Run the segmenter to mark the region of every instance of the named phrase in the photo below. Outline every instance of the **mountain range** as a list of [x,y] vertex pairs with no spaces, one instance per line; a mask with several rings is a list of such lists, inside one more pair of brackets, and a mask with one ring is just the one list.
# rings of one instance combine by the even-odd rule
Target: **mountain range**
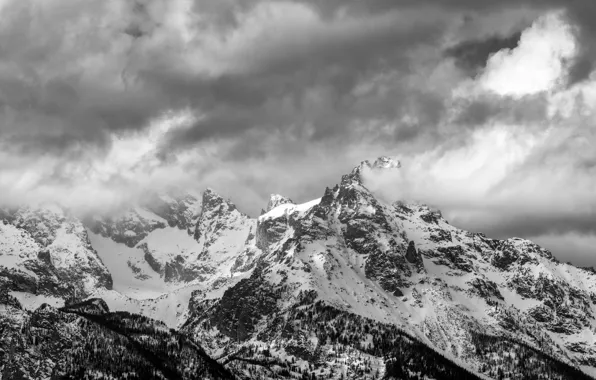
[[0,379],[421,379],[591,379],[596,373],[596,272],[559,261],[551,252],[524,238],[492,239],[481,233],[464,231],[448,223],[439,211],[415,201],[389,201],[367,187],[367,174],[390,175],[402,166],[396,158],[382,157],[373,162],[365,161],[341,178],[339,184],[321,192],[321,198],[299,204],[282,195],[273,195],[259,217],[253,219],[210,188],[198,195],[177,189],[152,195],[113,214],[81,216],[59,205],[48,203],[0,208]]

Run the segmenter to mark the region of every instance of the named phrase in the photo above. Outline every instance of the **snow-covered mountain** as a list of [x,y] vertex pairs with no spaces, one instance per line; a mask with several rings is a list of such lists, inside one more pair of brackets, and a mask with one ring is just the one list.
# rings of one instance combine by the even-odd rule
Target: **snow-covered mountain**
[[87,232],[81,221],[69,214],[59,206],[51,204],[42,204],[35,207],[24,207],[11,210],[0,210],[0,286],[14,291],[51,297],[70,298],[86,298],[99,288],[111,290],[112,284],[111,275],[92,245]]
[[185,321],[191,293],[197,290],[218,292],[220,288],[231,282],[236,281],[230,273],[239,270],[248,271],[254,264],[256,253],[246,242],[254,238],[255,220],[240,212],[233,203],[208,188],[200,197],[178,191],[149,197],[149,203],[141,203],[110,217],[96,216],[86,219],[90,238],[99,255],[109,269],[114,281],[113,290],[100,290],[93,295],[106,300],[112,309],[141,313],[163,321],[174,328]]
[[181,192],[153,195],[116,215],[85,218],[83,223],[58,206],[3,211],[0,227],[0,283],[31,310],[43,302],[101,297],[111,310],[125,310],[160,320],[201,344],[209,354],[239,376],[273,378],[316,376],[323,378],[367,378],[421,376],[429,378],[530,378],[573,379],[596,373],[596,273],[560,262],[548,251],[525,239],[492,240],[481,233],[464,231],[449,224],[438,211],[421,204],[400,201],[392,203],[368,189],[365,174],[389,175],[401,167],[398,160],[384,156],[372,163],[365,161],[341,178],[340,184],[325,190],[320,198],[299,205],[282,195],[273,195],[259,218],[251,218],[209,188],[200,197]]

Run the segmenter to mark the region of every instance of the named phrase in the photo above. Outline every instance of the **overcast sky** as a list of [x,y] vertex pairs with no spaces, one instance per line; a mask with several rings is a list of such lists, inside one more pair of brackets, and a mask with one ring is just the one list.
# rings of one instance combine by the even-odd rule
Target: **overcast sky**
[[325,186],[331,186],[360,161],[383,155],[400,156],[403,165],[398,182],[385,184],[392,196],[418,200],[441,208],[448,220],[459,226],[496,237],[519,236],[531,238],[553,250],[559,258],[583,265],[596,265],[596,78],[593,74],[596,55],[595,0],[505,0],[488,2],[475,0],[134,0],[0,0],[0,193],[5,202],[53,200],[81,209],[107,209],[147,189],[158,190],[168,184],[200,189],[208,186],[233,199],[243,211],[256,216],[271,193],[280,193],[302,202],[322,195]]

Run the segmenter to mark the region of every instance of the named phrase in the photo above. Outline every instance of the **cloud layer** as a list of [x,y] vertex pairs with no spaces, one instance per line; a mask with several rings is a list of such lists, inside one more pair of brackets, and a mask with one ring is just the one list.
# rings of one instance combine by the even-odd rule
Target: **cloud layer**
[[520,235],[535,238],[578,262],[596,264],[591,242],[596,234],[596,198],[590,192],[596,183],[594,110],[596,85],[591,75],[596,55],[596,31],[591,24],[596,8],[591,1],[517,1],[481,2],[474,0],[363,1],[173,0],[0,0],[0,189],[5,203],[54,200],[85,211],[111,208],[148,190],[172,184],[200,190],[208,185],[233,198],[245,211],[256,214],[272,191],[305,200],[315,197],[361,160],[385,154],[400,155],[404,163],[400,178],[380,179],[373,185],[393,197],[416,199],[439,206],[453,223],[494,236]]

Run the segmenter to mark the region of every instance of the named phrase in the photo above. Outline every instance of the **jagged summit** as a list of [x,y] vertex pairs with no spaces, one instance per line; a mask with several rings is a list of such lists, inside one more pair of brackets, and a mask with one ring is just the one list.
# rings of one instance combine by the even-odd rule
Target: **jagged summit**
[[223,197],[216,192],[212,188],[208,188],[203,192],[202,199],[202,205],[203,211],[208,210],[220,209],[220,211],[232,211],[237,210],[236,205],[230,200]]
[[215,201],[219,203],[225,202],[226,200],[218,193],[213,189],[209,187],[204,190],[202,194],[203,204],[205,204],[205,202]]
[[376,161],[372,164],[372,168],[381,169],[385,169],[400,168],[401,166],[401,162],[396,158],[394,157],[382,156],[375,160]]
[[361,172],[364,168],[373,169],[394,169],[401,168],[401,162],[395,157],[384,156],[380,156],[372,163],[368,160],[362,161],[358,166],[353,169],[352,173],[357,172],[355,171]]
[[363,174],[367,171],[375,171],[393,169],[397,169],[401,168],[401,162],[397,158],[393,157],[385,156],[381,156],[372,163],[368,160],[363,161],[350,172],[342,177],[342,184],[352,183],[353,184],[362,185],[362,178]]
[[277,194],[271,194],[265,212],[269,212],[270,211],[278,206],[285,204],[296,204],[290,198]]

